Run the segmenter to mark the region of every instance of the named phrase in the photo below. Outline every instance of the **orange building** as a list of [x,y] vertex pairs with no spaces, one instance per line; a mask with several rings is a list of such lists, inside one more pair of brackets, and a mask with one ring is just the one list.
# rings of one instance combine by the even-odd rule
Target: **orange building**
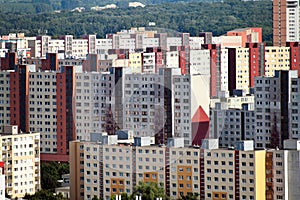
[[251,28],[247,28],[237,29],[227,32],[227,36],[241,36],[242,40],[242,47],[246,47],[246,43],[261,43],[262,41],[262,28],[250,27]]

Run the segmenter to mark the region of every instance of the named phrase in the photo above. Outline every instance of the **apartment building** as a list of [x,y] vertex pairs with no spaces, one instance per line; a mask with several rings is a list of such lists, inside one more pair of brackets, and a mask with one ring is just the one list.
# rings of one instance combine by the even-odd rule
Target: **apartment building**
[[[200,123],[202,118],[205,121],[203,116],[208,116],[208,108],[209,100],[208,96],[209,90],[209,83],[208,76],[204,75],[180,75],[180,69],[161,69],[159,74],[126,74],[125,79],[124,90],[125,94],[124,99],[124,128],[134,131],[135,136],[157,136],[162,144],[169,136],[181,137],[185,137],[185,145],[191,145],[193,140],[200,142],[200,138],[206,136],[205,125],[200,129]],[[202,87],[201,92],[202,96],[200,96],[199,88]],[[203,111],[200,120],[200,110]],[[206,98],[203,98],[203,94],[207,94]],[[190,128],[192,124],[194,124],[194,128]],[[150,105],[145,102],[150,102]]]
[[76,76],[76,138],[81,140],[90,141],[90,133],[95,132],[93,133],[106,132],[112,134],[114,130],[115,123],[114,118],[114,108],[115,103],[113,101],[113,94],[115,87],[115,78],[114,74],[107,73],[91,72],[86,73],[77,73]]
[[228,75],[228,50],[223,48],[221,50],[221,67],[220,80],[220,84],[221,86],[220,91],[229,91],[228,86],[228,78],[229,80]]
[[190,50],[190,74],[210,74],[210,51],[208,50],[203,50],[197,49],[199,50]]
[[226,36],[240,36],[242,40],[242,47],[246,47],[246,43],[262,43],[262,28],[254,27],[250,27],[248,28],[244,28],[232,30],[227,32]]
[[266,154],[266,199],[285,199],[285,177],[284,170],[285,172],[284,159],[285,157],[284,150],[268,150]]
[[291,102],[289,106],[289,120],[290,124],[289,129],[289,138],[298,140],[299,138],[300,131],[299,128],[299,117],[298,113],[299,105],[299,100],[298,96],[299,86],[300,81],[299,78],[292,78],[290,87],[290,94],[289,98]]
[[[154,147],[138,145],[132,149],[133,157],[132,156],[133,162],[133,171],[135,175],[133,173],[132,185],[136,185],[140,182],[143,182],[148,183],[152,182],[160,184],[163,184],[164,187],[169,183],[164,181],[166,181],[166,174],[168,170],[165,165],[166,149],[165,147],[153,146]],[[143,138],[141,138],[136,138],[136,140],[139,140]],[[127,186],[130,184],[126,184]]]
[[133,53],[129,54],[129,66],[131,69],[133,74],[134,73],[141,73],[142,71],[143,61],[142,57],[143,59],[142,53]]
[[5,180],[4,167],[4,165],[5,167],[4,162],[1,161],[0,164],[0,197],[1,199],[5,199]]
[[96,39],[96,53],[99,54],[99,52],[104,51],[109,51],[107,50],[112,49],[112,39]]
[[264,75],[265,71],[265,65],[266,61],[265,60],[266,48],[264,43],[260,42],[261,43],[257,42],[253,43],[246,43],[246,47],[249,48],[249,63],[250,71],[249,69],[250,77],[250,87],[253,88],[254,86],[254,77]]
[[57,90],[56,72],[34,72],[29,74],[29,85],[30,85],[28,94],[29,106],[28,110],[29,122],[29,130],[33,132],[41,132],[41,149],[40,149],[42,153],[56,153],[57,151],[57,102],[56,98]]
[[14,198],[18,198],[22,197],[26,194],[33,194],[37,191],[41,189],[40,178],[40,133],[18,133],[18,126],[4,126],[4,130],[2,131],[0,136],[1,142],[0,144],[1,148],[0,160],[4,161],[4,169],[2,165],[2,169],[4,170],[5,180],[5,187],[7,194]]
[[167,50],[170,50],[172,46],[173,47],[174,45],[174,47],[183,46],[182,43],[182,38],[180,37],[167,37]]
[[180,56],[178,51],[168,51],[170,52],[166,52],[166,67],[169,68],[178,68],[179,66],[179,56]]
[[285,46],[286,42],[290,42],[299,41],[299,22],[298,24],[299,18],[299,2],[294,0],[287,0],[279,1],[281,0],[276,0],[274,1],[273,2],[273,41],[274,45],[279,46]]
[[[226,137],[234,143],[237,138],[229,138],[231,132],[234,137],[242,137],[239,139],[254,139],[256,148],[276,148],[274,147],[282,148],[284,138],[285,139],[299,139],[298,116],[298,104],[299,104],[297,96],[299,90],[298,85],[297,71],[289,70],[291,71],[276,71],[275,77],[260,76],[255,78],[254,95],[238,94],[236,90],[235,92],[238,96],[229,97],[223,96],[219,99],[212,99],[211,102],[210,133],[211,137],[216,138],[225,139],[220,135],[230,134]],[[223,146],[224,143],[220,139],[220,146]],[[242,119],[243,126],[240,126],[240,120]],[[227,143],[226,146],[231,144]],[[233,117],[237,115],[235,119]]]
[[213,138],[219,139],[219,143],[220,147],[233,147],[237,142],[245,140],[253,140],[255,133],[255,113],[253,105],[244,105],[243,109],[230,109],[225,105],[221,105],[221,103],[217,103],[215,108],[212,108],[210,112],[210,137]]
[[204,37],[190,37],[189,40],[190,49],[192,50],[201,49],[201,45],[205,43],[205,41]]
[[[9,90],[10,94],[5,94],[9,91],[7,90],[0,92],[7,97],[6,102],[9,101],[10,107],[6,109],[6,113],[2,112],[4,125],[12,124],[15,125],[19,125],[19,130],[26,132],[41,132],[41,152],[54,154],[52,153],[66,154],[67,149],[59,147],[66,146],[64,143],[65,141],[64,134],[68,135],[69,141],[73,136],[74,127],[70,126],[66,127],[67,123],[72,124],[73,119],[72,115],[73,87],[75,86],[73,77],[74,73],[73,68],[65,67],[62,73],[57,73],[53,71],[36,72],[25,65],[20,65],[16,72],[2,72],[2,74],[6,74],[4,80],[6,80],[4,87],[10,88]],[[68,113],[68,118],[67,120],[66,113]],[[68,85],[68,90],[66,89],[66,85]],[[62,131],[67,129],[69,131]]]
[[143,50],[145,50],[150,47],[151,48],[159,47],[159,39],[157,38],[153,38],[145,37],[147,38],[143,38],[143,44],[142,42],[143,48]]
[[0,105],[0,118],[1,116],[0,125],[0,132],[4,131],[3,130],[3,126],[6,125],[10,124],[10,72],[5,71],[1,71],[0,74],[0,98],[1,96]]
[[229,48],[228,51],[228,77],[230,77],[230,81],[228,83],[229,91],[231,96],[233,94],[233,90],[243,90],[248,92],[250,84],[249,80],[250,80],[249,74],[250,76],[249,69],[249,49],[247,48]]
[[163,129],[164,121],[164,99],[163,101],[164,89],[163,78],[155,74],[125,74],[124,87],[124,127],[126,129],[134,131],[135,136],[153,136],[157,133]]
[[[200,193],[202,199],[219,199],[224,198],[233,199],[235,196],[235,178],[233,170],[235,161],[234,151],[230,151],[222,152],[218,150],[204,150],[203,169],[204,167],[203,173],[204,181],[202,192],[204,193]],[[220,168],[219,164],[221,166],[221,170]]]
[[[133,188],[139,181],[159,183],[163,181],[166,194],[172,199],[177,199],[189,193],[199,193],[199,199],[273,199],[296,198],[299,192],[297,185],[297,171],[299,167],[298,159],[299,155],[299,149],[291,147],[284,150],[277,150],[273,149],[265,150],[253,150],[253,141],[241,141],[237,143],[235,150],[221,149],[211,139],[204,142],[201,148],[197,147],[183,147],[184,144],[182,138],[173,138],[167,146],[148,145],[151,143],[124,143],[115,136],[105,136],[111,139],[94,142],[74,141],[70,143],[71,149],[70,159],[71,171],[71,194],[76,195],[76,199],[91,199],[94,195],[108,199],[112,196],[125,192],[129,194],[133,192]],[[134,140],[143,140],[146,138],[135,138]]]
[[142,56],[142,72],[145,73],[154,73],[158,70],[156,70],[156,65],[155,52],[146,52],[142,54],[143,58]]
[[264,75],[269,77],[273,77],[275,74],[275,70],[289,70],[290,68],[290,48],[288,47],[265,47],[265,71]]
[[110,199],[111,196],[125,192],[129,194],[133,192],[133,186],[137,184],[141,181],[146,182],[164,182],[165,173],[164,168],[165,153],[163,149],[159,147],[142,146],[118,145],[116,135],[110,136],[103,136],[110,139],[103,140],[99,143],[93,142],[83,142],[75,141],[70,143],[71,151],[70,157],[71,169],[70,177],[71,179],[71,194],[71,198],[82,199],[90,199],[96,196],[102,195],[106,199]]
[[180,196],[185,196],[189,193],[198,193],[199,195],[201,178],[199,166],[200,166],[200,159],[199,161],[200,153],[200,149],[174,147],[168,149],[169,155],[169,161],[170,165],[169,168],[170,174],[169,179],[169,183],[167,186],[166,191],[170,193],[168,194],[172,199],[176,199],[182,197]]
[[255,77],[255,100],[256,122],[256,134],[255,138],[256,144],[256,148],[263,148],[276,147],[283,148],[283,140],[290,138],[289,127],[291,125],[289,120],[290,116],[289,104],[292,103],[290,95],[291,93],[290,89],[291,79],[293,78],[297,78],[297,71],[289,70],[291,71],[276,71],[275,77]]

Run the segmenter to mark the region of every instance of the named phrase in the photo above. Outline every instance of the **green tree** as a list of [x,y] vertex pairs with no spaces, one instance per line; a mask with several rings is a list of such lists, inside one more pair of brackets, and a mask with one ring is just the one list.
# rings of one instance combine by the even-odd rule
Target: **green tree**
[[199,194],[197,193],[189,193],[191,192],[187,193],[187,195],[182,195],[180,199],[181,200],[198,200]]
[[132,199],[131,196],[126,193],[122,193],[121,195],[121,199],[124,200],[131,200]]
[[50,190],[53,192],[55,188],[60,186],[60,184],[58,182],[58,181],[64,173],[65,174],[69,173],[69,165],[65,163],[50,162],[46,162],[41,164],[41,185],[43,189]]
[[24,199],[31,200],[64,200],[65,198],[60,194],[54,194],[52,191],[48,190],[41,190],[37,192],[33,195],[25,194]]
[[164,188],[162,183],[159,184],[152,182],[149,183],[139,182],[139,184],[135,186],[132,194],[132,198],[135,198],[135,196],[142,196],[140,197],[144,200],[154,200],[159,197],[160,197],[165,200],[167,198],[165,194]]
[[94,200],[99,200],[99,199],[96,195],[91,199]]
[[53,192],[55,190],[53,189],[59,186],[59,184],[57,181],[58,181],[60,177],[59,176],[56,163],[54,162],[50,162],[52,163],[42,163],[41,166],[41,187],[46,190],[51,189],[52,189]]

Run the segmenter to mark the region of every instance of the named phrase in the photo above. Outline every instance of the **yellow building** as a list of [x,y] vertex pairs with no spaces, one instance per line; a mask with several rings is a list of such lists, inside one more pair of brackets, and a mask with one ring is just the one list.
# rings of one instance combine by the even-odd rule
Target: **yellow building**
[[249,91],[250,81],[249,83],[250,77],[249,79],[250,74],[249,69],[249,49],[247,48],[237,48],[236,51],[236,89],[240,89],[242,90]]
[[265,50],[265,76],[269,77],[273,77],[275,74],[275,70],[289,70],[290,68],[290,48],[288,47],[268,46]]
[[129,56],[129,66],[132,70],[132,73],[141,73],[142,71],[142,53],[130,53]]

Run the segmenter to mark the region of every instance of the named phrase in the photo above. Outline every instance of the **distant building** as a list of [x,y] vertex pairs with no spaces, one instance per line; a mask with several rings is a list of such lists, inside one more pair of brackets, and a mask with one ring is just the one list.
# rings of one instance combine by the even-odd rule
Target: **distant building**
[[300,34],[299,25],[299,2],[294,0],[274,0],[273,3],[273,42],[274,46],[285,46],[287,41],[288,42],[294,42],[299,41]]

